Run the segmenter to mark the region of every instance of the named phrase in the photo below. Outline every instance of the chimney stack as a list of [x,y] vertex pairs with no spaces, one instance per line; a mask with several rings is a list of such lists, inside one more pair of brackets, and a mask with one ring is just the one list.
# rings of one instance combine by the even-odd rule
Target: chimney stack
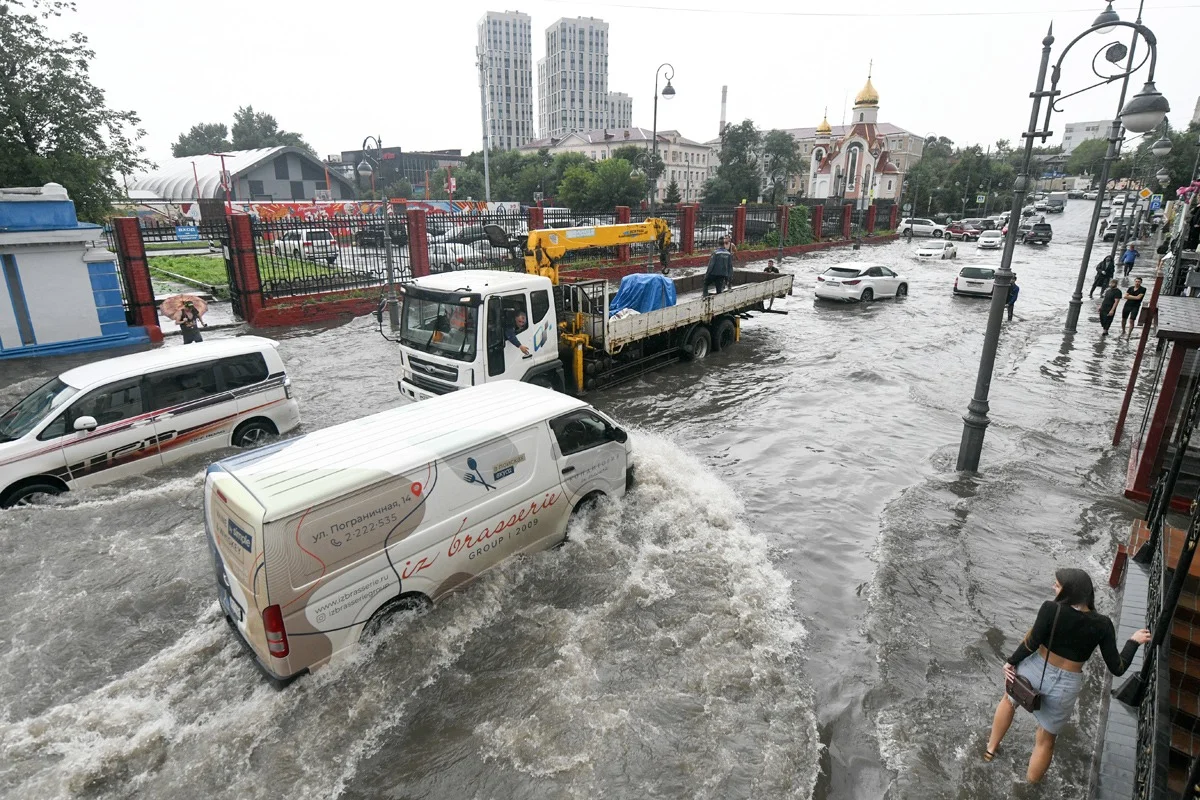
[[726,126],[726,114],[727,94],[728,86],[723,84],[721,92],[721,107],[720,116],[719,135],[723,135],[724,130]]

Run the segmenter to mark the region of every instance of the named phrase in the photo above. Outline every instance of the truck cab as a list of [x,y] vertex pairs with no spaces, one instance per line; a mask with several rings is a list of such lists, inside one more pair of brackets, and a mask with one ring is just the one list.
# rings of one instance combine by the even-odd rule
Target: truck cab
[[563,388],[563,368],[559,357],[558,324],[551,280],[537,275],[486,270],[465,270],[426,277],[417,282],[400,287],[400,328],[401,374],[398,384],[403,397],[416,401],[487,382],[506,379],[531,382],[552,388]]

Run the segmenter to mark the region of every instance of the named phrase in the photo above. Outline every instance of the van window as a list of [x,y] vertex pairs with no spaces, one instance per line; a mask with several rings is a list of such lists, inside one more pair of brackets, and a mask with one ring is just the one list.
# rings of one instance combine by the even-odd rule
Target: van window
[[220,362],[224,380],[224,387],[228,390],[237,389],[267,380],[269,373],[267,366],[261,353],[251,353],[245,355],[224,359]]
[[151,402],[150,406],[153,411],[180,405],[207,397],[218,392],[214,365],[210,363],[151,374],[147,379]]
[[84,416],[92,416],[102,426],[139,416],[145,412],[141,382],[139,377],[107,386],[89,393],[73,404],[69,410],[69,416],[72,421]]
[[563,455],[568,455],[586,450],[608,442],[607,423],[591,411],[581,410],[563,416],[551,421],[551,426]]
[[531,306],[532,316],[529,323],[533,324],[540,323],[544,318],[549,309],[549,292],[545,290],[538,290],[531,293]]

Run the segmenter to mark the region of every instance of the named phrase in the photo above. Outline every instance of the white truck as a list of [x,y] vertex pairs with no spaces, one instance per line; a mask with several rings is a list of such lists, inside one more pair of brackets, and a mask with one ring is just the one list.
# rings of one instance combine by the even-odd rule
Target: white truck
[[1062,213],[1065,209],[1068,198],[1068,192],[1063,191],[1051,192],[1046,199],[1046,211],[1049,213]]

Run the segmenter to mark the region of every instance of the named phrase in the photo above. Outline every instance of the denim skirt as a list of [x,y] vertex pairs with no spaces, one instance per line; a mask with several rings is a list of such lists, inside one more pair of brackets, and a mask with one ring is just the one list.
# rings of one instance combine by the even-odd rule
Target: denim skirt
[[1068,671],[1047,663],[1040,653],[1034,653],[1019,664],[1017,670],[1018,674],[1028,679],[1035,690],[1041,691],[1041,707],[1036,711],[1032,712],[1039,726],[1051,734],[1057,735],[1064,724],[1070,720],[1083,684],[1083,673]]

